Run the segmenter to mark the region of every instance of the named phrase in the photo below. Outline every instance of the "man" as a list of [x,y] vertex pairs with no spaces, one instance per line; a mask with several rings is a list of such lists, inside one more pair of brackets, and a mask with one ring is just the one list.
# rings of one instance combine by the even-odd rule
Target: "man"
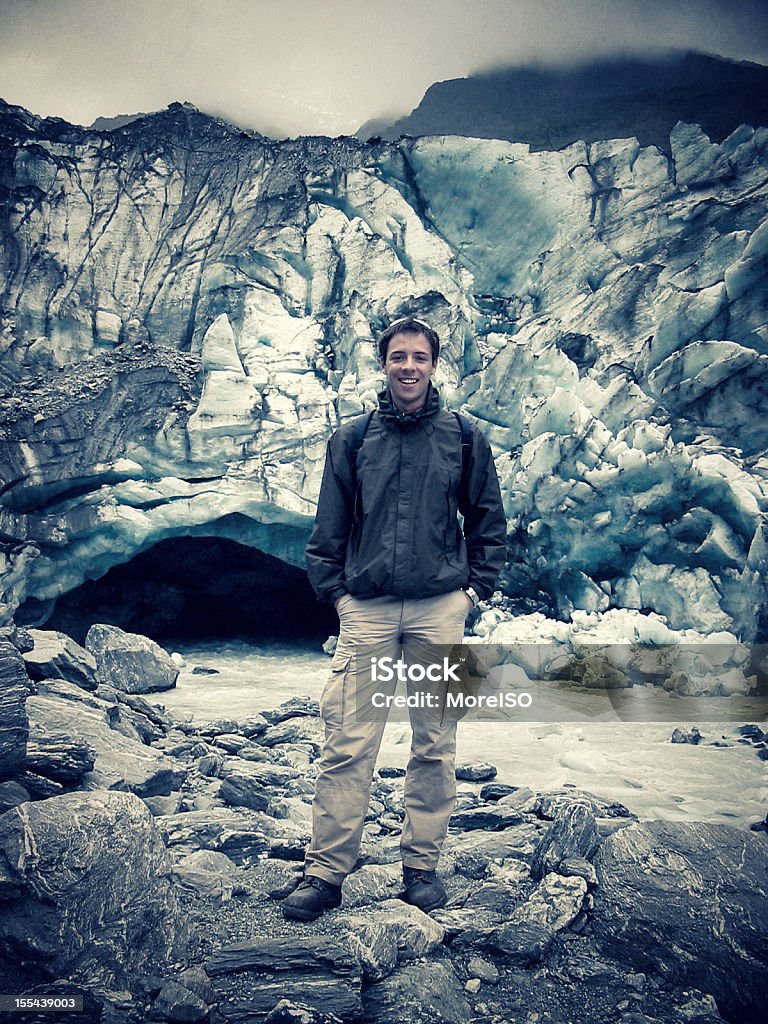
[[[506,523],[493,459],[487,441],[453,414],[440,410],[438,394],[431,384],[439,353],[439,337],[429,325],[410,316],[391,324],[379,338],[379,357],[388,383],[370,420],[345,423],[329,440],[315,524],[306,551],[309,577],[319,599],[333,602],[340,619],[340,635],[320,707],[326,731],[313,804],[313,839],[305,859],[305,879],[282,904],[285,917],[309,921],[341,903],[341,883],[356,864],[375,762],[385,725],[385,715],[359,714],[359,694],[370,688],[372,658],[397,657],[403,646],[460,643],[467,614],[480,599],[490,596],[505,559]],[[445,722],[437,713],[409,707],[413,737],[405,784],[405,814],[401,845],[406,900],[427,912],[444,904],[447,894],[435,871],[455,800],[455,721]]]

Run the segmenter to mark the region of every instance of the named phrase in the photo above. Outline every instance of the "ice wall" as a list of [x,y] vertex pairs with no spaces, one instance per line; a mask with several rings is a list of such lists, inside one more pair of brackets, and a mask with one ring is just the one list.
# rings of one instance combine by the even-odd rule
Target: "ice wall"
[[377,144],[318,138],[275,143],[245,135],[187,108],[177,107],[111,133],[86,132],[12,108],[0,109],[0,185],[9,196],[2,231],[2,374],[6,384],[0,438],[3,614],[31,596],[45,603],[167,537],[186,534],[231,536],[298,565],[313,515],[326,439],[338,422],[371,404],[379,381],[372,338],[389,319],[409,311],[433,321],[445,343],[437,380],[448,404],[472,416],[494,446],[510,524],[510,563],[503,588],[521,607],[560,615],[623,608],[656,611],[675,629],[731,630],[753,639],[765,604],[766,427],[768,130],[742,127],[718,147],[695,126],[678,124],[669,140],[672,158],[629,140],[574,145],[552,154],[505,142],[438,137]]

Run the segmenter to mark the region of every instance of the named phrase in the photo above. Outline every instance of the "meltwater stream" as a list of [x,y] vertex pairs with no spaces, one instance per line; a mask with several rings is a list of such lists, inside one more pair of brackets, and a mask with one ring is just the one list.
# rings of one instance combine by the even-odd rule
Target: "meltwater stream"
[[[743,710],[742,722],[759,722],[756,704],[748,698],[714,698],[727,703],[729,722],[699,722],[702,739],[700,745],[674,744],[669,740],[676,724],[689,729],[692,721],[597,721],[571,712],[568,721],[539,723],[466,719],[459,724],[457,762],[480,761],[493,763],[498,770],[497,781],[544,792],[567,784],[622,803],[642,819],[720,822],[743,828],[764,818],[768,809],[768,762],[761,761],[753,744],[739,740],[733,709]],[[156,695],[156,702],[177,716],[190,715],[198,722],[222,718],[240,720],[302,694],[320,698],[331,660],[315,648],[292,645],[256,645],[234,641],[215,641],[176,647],[189,664],[181,673],[175,689]],[[377,765],[406,766],[411,732],[406,722],[389,720]],[[192,674],[195,666],[217,669],[216,675]]]

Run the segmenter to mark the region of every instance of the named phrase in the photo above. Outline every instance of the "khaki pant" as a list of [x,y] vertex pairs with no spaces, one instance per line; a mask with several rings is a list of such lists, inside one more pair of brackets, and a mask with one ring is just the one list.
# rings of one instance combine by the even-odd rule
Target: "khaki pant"
[[[359,713],[359,696],[362,689],[371,690],[371,657],[398,659],[403,646],[460,644],[471,601],[462,590],[425,599],[376,598],[363,600],[346,595],[339,601],[340,636],[320,706],[326,734],[319,766],[313,809],[313,840],[305,860],[305,871],[339,886],[355,865],[368,806],[373,772],[386,721],[386,710],[373,715]],[[405,817],[401,840],[401,853],[404,866],[428,870],[435,870],[455,801],[455,747],[456,721],[443,722],[439,712],[409,708],[412,731],[412,743],[405,784]],[[395,692],[396,681],[377,683],[374,688],[384,694]],[[408,683],[408,693],[421,687]]]

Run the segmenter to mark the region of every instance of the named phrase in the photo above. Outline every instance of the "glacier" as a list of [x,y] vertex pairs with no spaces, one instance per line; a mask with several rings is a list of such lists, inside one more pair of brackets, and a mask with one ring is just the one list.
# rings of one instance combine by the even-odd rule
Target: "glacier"
[[180,104],[110,132],[88,131],[0,103],[0,188],[4,196],[0,269],[0,531],[0,617],[49,613],[58,598],[170,537],[225,537],[300,567],[315,508],[327,438],[339,422],[372,406],[380,380],[373,339],[387,321],[408,311],[433,323],[444,342],[436,380],[447,404],[473,419],[492,444],[509,522],[509,562],[501,581],[501,618],[539,613],[562,622],[619,612],[656,616],[670,631],[727,634],[748,644],[766,633],[766,445],[768,128],[743,126],[717,145],[696,125],[677,124],[667,153],[629,138],[574,144],[556,152],[531,152],[526,144],[452,137],[403,138],[397,141],[309,138],[278,143],[243,132]]

